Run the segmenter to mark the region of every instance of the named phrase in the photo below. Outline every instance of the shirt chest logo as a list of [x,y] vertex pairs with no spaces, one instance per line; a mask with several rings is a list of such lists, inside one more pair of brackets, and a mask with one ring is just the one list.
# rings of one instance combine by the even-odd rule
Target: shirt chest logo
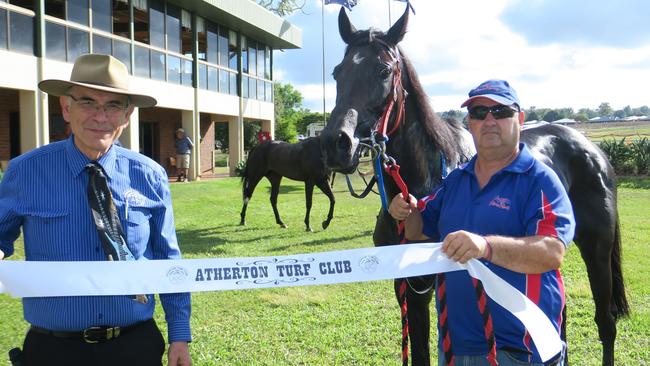
[[489,206],[490,206],[509,211],[511,207],[511,203],[509,198],[501,197],[497,195],[497,196],[490,201]]
[[124,198],[127,205],[132,206],[143,206],[145,202],[145,197],[139,192],[134,189],[130,188],[124,193]]

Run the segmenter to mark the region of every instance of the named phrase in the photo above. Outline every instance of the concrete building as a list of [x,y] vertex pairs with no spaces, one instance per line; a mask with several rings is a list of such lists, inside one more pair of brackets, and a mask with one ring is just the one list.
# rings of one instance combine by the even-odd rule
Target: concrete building
[[301,30],[249,0],[0,0],[0,157],[3,168],[9,159],[35,148],[66,137],[66,128],[57,99],[39,91],[36,84],[45,78],[68,79],[75,59],[85,53],[111,54],[126,64],[132,74],[131,87],[135,92],[153,96],[159,101],[156,107],[136,110],[120,139],[123,146],[151,157],[174,174],[170,157],[175,156],[174,131],[181,126],[195,143],[191,164],[190,179],[195,180],[213,171],[212,152],[215,147],[215,123],[225,123],[228,127],[229,158],[232,175],[237,162],[243,159],[243,129],[245,123],[260,123],[263,131],[274,132],[273,81],[273,50],[300,48],[302,40]]

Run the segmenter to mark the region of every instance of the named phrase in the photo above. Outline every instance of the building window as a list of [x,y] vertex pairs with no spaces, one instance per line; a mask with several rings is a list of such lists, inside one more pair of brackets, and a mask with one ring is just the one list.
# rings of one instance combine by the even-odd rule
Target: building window
[[192,80],[193,70],[192,71],[193,62],[190,60],[183,59],[182,64],[183,67],[182,72],[182,85],[191,86],[193,86]]
[[128,0],[113,0],[112,18],[113,22],[113,34],[126,38],[131,38],[130,31],[130,17],[129,4]]
[[273,100],[273,84],[270,82],[265,82],[265,90],[266,88],[265,96],[265,100],[268,102],[272,102]]
[[[208,23],[207,32],[207,61],[214,64],[218,64],[221,51],[221,41],[220,37],[218,33],[218,29],[216,25],[212,23]],[[227,65],[227,38],[226,40],[226,54],[223,56],[226,60]]]
[[10,4],[18,6],[24,8],[34,11],[35,11],[34,0],[10,0],[9,2]]
[[7,47],[7,13],[5,9],[0,8],[0,48],[6,49]]
[[89,14],[89,9],[88,0],[67,0],[67,18],[69,21],[78,23],[84,25],[88,26]]
[[201,89],[207,89],[207,65],[201,63],[200,62],[198,66],[199,72],[198,87]]
[[248,50],[249,56],[248,54],[249,66],[248,73],[253,76],[257,76],[257,61],[256,42],[249,39],[248,44]]
[[131,71],[131,52],[130,43],[114,40],[113,41],[113,56],[119,60],[126,65],[130,73]]
[[198,49],[197,58],[200,60],[207,61],[207,49],[208,43],[207,38],[206,21],[202,18],[197,16],[196,20],[197,36]]
[[149,15],[147,3],[147,0],[132,0],[133,9],[134,35],[134,40],[142,43],[149,44],[150,42],[149,19]]
[[243,98],[248,98],[249,92],[249,77],[245,76],[242,76],[242,94],[241,92]]
[[68,36],[67,43],[67,58],[68,62],[73,62],[81,55],[89,53],[89,35],[87,32],[72,28],[67,28],[67,35]]
[[167,6],[166,24],[167,44],[167,49],[172,52],[181,53],[181,15],[182,13],[180,8],[168,3]]
[[66,19],[65,12],[65,0],[46,0],[44,6],[45,4],[45,14],[51,16],[64,20]]
[[92,2],[93,26],[94,28],[108,32],[112,32],[112,23],[111,4],[111,0],[93,0]]
[[14,51],[31,54],[34,55],[34,21],[33,17],[14,12],[10,12],[9,18],[10,22],[10,37],[9,48]]
[[257,56],[257,76],[261,78],[263,78],[265,74],[265,48],[263,44],[262,43],[258,43]]
[[111,39],[94,34],[93,37],[93,53],[103,54],[110,55],[112,54],[112,43]]
[[228,36],[229,41],[228,42],[229,58],[229,62],[228,67],[234,70],[238,70],[238,66],[237,37],[237,33],[233,31],[229,31]]
[[157,51],[151,50],[151,78],[155,80],[165,81],[166,72],[165,59],[165,54]]
[[219,70],[219,86],[218,91],[222,93],[229,93],[229,73],[225,70],[220,69],[222,70]]
[[219,90],[218,89],[218,69],[214,67],[208,67],[208,77],[207,86],[208,90],[215,91]]
[[164,49],[165,47],[165,23],[164,6],[161,0],[151,0],[150,3],[149,14],[150,36],[150,45],[157,47]]
[[[219,53],[218,61],[219,65],[226,67],[230,66],[229,65],[229,30],[220,25],[218,35],[218,55]],[[215,43],[215,49],[217,46],[216,41]]]
[[181,61],[179,57],[175,57],[173,56],[167,55],[167,78],[168,82],[176,84],[181,84]]
[[46,22],[46,31],[47,37],[46,50],[46,54],[47,58],[62,61],[66,61],[66,52],[65,31],[65,27],[59,24],[48,22]]
[[247,41],[246,37],[241,36],[241,42],[242,40],[241,48],[241,52],[242,72],[248,74],[249,72],[248,51]]
[[135,46],[134,53],[135,51],[134,58],[135,58],[134,63],[134,75],[139,77],[150,78],[150,52],[149,48],[144,47],[140,46]]
[[237,76],[237,74],[232,72],[227,73],[229,74],[230,88],[229,93],[232,95],[238,95]]
[[266,99],[264,97],[265,90],[264,81],[258,79],[257,82],[257,98],[258,100],[262,100]]
[[189,57],[192,57],[193,51],[193,45],[194,47],[192,32],[192,18],[191,13],[183,9],[181,12],[181,34],[182,50],[182,54]]
[[271,62],[272,50],[267,45],[265,48],[265,69],[264,78],[267,79],[271,80],[272,79],[272,75]]

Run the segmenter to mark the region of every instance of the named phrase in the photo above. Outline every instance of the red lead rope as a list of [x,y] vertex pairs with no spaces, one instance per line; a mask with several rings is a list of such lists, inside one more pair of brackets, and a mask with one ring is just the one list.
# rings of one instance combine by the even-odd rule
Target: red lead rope
[[[398,293],[398,297],[400,305],[402,328],[402,360],[403,366],[408,366],[408,335],[409,331],[407,311],[408,311],[406,293],[408,285],[406,279],[402,278],[400,281]],[[399,173],[400,166],[394,163],[386,166],[385,169],[387,173],[391,176],[401,191],[402,197],[406,200],[408,200],[409,195],[407,186]],[[397,227],[397,232],[400,238],[400,244],[406,243],[406,239],[404,233],[404,222],[399,220]]]

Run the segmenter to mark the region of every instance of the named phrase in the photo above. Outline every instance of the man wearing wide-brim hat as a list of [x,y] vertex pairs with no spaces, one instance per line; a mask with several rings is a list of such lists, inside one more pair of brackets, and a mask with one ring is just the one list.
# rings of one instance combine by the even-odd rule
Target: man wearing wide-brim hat
[[[73,132],[67,140],[52,143],[24,154],[11,161],[0,185],[0,259],[13,254],[14,243],[23,228],[25,257],[27,261],[94,261],[117,260],[180,259],[180,253],[174,228],[173,213],[167,175],[160,165],[147,157],[113,144],[126,126],[135,107],[153,107],[156,103],[155,98],[131,92],[129,88],[129,75],[126,66],[112,56],[92,54],[80,56],[76,61],[69,80],[45,80],[38,84],[40,89],[59,98],[63,116]],[[165,346],[164,340],[153,318],[155,303],[153,294],[137,295],[126,294],[117,296],[32,297],[23,299],[24,317],[30,327],[23,344],[22,365],[161,365]],[[191,365],[188,346],[191,340],[189,320],[191,309],[189,293],[159,295],[167,320],[169,344],[168,365]],[[107,243],[117,245],[115,253]]]

